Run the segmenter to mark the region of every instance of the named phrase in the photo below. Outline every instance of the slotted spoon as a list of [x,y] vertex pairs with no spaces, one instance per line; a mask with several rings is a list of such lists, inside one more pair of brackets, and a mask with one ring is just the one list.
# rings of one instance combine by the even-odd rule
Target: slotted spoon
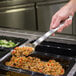
[[[42,42],[51,35],[64,25],[64,22],[60,24],[57,28],[53,29],[52,29],[47,32],[42,36],[36,40],[36,41],[31,44],[29,44],[26,46],[33,47],[34,49],[32,53],[36,50],[35,49],[35,47]],[[72,16],[68,16],[70,17],[66,20],[72,20],[73,17]]]

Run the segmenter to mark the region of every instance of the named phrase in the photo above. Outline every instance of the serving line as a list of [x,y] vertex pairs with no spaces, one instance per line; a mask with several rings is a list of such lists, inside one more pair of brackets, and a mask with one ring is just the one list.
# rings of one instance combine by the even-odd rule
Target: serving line
[[[75,63],[72,68],[67,75],[68,76],[74,76],[74,75],[76,71],[76,63]],[[1,62],[6,58],[7,58],[12,54],[10,53],[14,50],[13,49],[3,57],[2,58],[1,60],[0,58],[0,62]],[[30,42],[30,41],[31,40],[27,41],[28,42],[24,44],[19,46],[20,47],[26,46],[24,45]]]

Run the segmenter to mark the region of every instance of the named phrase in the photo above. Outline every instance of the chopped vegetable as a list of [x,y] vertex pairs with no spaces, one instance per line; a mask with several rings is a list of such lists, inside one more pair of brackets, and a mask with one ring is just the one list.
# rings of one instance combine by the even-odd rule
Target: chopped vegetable
[[5,47],[9,48],[10,47],[15,47],[17,44],[10,40],[9,41],[5,40],[0,40],[0,45],[1,47]]

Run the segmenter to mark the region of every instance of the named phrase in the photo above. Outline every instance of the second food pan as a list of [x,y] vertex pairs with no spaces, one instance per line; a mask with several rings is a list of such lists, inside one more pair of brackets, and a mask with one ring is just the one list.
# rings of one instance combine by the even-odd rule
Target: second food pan
[[[5,49],[12,49],[22,44],[28,40],[29,39],[20,38],[8,36],[0,36],[0,49],[4,50]],[[11,45],[12,43],[11,42],[15,43],[17,45],[10,47],[2,46],[3,43],[3,45],[6,44],[6,42],[8,46],[9,44],[10,43]],[[8,42],[9,42],[8,44],[7,42]]]
[[[35,57],[40,59],[45,62],[51,59],[52,60],[54,60],[60,63],[64,69],[65,70],[64,75],[59,75],[62,76],[67,76],[67,75],[72,68],[75,63],[75,60],[72,58],[58,55],[56,55],[49,53],[51,54],[40,52],[35,52],[29,56],[34,57]],[[49,75],[38,72],[30,71],[31,70],[26,70],[19,68],[18,68],[7,66],[4,64],[7,62],[11,59],[11,55],[10,55],[2,61],[0,65],[0,68],[7,71],[11,71],[20,73],[24,73],[25,75],[32,76],[51,76],[53,75]],[[59,76],[58,74],[57,76]]]
[[[57,42],[47,41],[43,41],[41,44],[36,47],[36,51],[42,52],[55,54],[58,55],[66,56],[70,57],[74,57],[75,59],[76,55],[76,44],[72,44],[64,43]],[[31,43],[33,42],[32,40]]]

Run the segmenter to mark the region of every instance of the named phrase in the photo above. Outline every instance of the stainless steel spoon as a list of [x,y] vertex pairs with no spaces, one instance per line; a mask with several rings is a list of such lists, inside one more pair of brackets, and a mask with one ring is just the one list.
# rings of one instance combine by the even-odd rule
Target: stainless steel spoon
[[[34,42],[33,43],[28,45],[29,46],[34,48],[35,51],[35,47],[42,42],[51,35],[64,25],[64,22],[60,24],[57,28],[53,29],[52,29],[47,32],[42,36]],[[72,16],[68,16],[70,17],[66,20],[72,20],[73,17]],[[33,52],[34,52],[34,51],[33,50]]]

